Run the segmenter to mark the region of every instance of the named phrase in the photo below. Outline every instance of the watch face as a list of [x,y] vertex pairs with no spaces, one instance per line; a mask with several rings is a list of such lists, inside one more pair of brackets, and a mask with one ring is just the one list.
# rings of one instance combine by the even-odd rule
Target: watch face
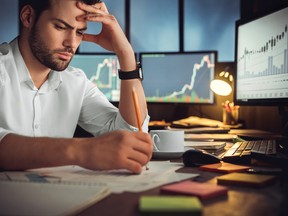
[[139,69],[139,77],[142,81],[143,80],[143,76],[142,69],[141,67],[137,69]]
[[143,80],[143,75],[142,66],[140,62],[137,62],[137,69],[135,70],[139,69],[138,70],[139,79]]

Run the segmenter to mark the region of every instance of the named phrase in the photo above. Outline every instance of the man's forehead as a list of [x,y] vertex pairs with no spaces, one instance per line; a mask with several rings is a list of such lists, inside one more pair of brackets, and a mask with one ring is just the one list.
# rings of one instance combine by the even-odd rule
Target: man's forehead
[[77,7],[77,4],[78,0],[51,0],[51,9],[54,10],[58,10],[56,9],[63,10],[67,13],[67,14],[72,12],[75,13],[79,12],[79,15],[84,14],[85,12]]
[[78,25],[81,24],[81,26],[80,28],[86,27],[86,25],[87,25],[85,21],[77,21],[77,17],[85,14],[85,12],[77,7],[76,2],[77,4],[77,0],[51,0],[51,7],[48,12],[49,13],[50,12],[54,19],[55,18],[60,19],[68,23],[72,26],[77,25],[77,29],[78,27]]

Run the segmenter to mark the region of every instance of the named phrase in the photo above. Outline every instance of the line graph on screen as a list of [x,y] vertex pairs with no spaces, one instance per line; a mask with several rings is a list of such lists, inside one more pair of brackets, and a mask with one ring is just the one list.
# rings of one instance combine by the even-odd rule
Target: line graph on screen
[[[210,89],[210,82],[214,75],[215,66],[214,57],[212,54],[205,54],[184,55],[178,54],[165,56],[152,56],[152,60],[148,60],[151,56],[142,57],[144,73],[149,81],[145,83],[145,80],[143,83],[146,95],[147,102],[162,102],[197,103],[211,103],[213,100],[213,94]],[[153,79],[149,73],[153,68],[149,68],[155,66],[153,58],[157,59],[157,70],[154,69]]]

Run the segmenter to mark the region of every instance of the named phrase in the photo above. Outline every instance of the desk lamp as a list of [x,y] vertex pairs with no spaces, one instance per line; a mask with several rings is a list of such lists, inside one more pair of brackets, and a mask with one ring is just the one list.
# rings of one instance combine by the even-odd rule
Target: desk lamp
[[[233,75],[229,72],[226,70],[229,68],[225,68],[225,70],[220,72],[219,74],[215,76],[215,79],[211,81],[210,86],[211,90],[218,95],[223,96],[229,96],[231,93],[233,89]],[[225,102],[226,103],[222,103],[223,111],[223,123],[229,125],[233,125],[237,124],[238,118],[239,106],[234,106],[233,102],[230,103],[227,99]]]
[[226,96],[230,95],[232,91],[233,79],[233,75],[231,74],[225,69],[225,71],[220,72],[217,77],[217,75],[216,74],[216,79],[212,80],[210,84],[210,87],[212,91],[218,95],[222,96]]

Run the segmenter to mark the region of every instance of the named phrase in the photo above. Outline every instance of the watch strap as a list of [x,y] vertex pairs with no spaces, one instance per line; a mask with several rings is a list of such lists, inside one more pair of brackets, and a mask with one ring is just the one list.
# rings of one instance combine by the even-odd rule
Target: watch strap
[[141,65],[140,63],[137,63],[137,66],[135,70],[129,71],[121,71],[119,68],[118,73],[119,77],[121,80],[138,79],[143,80],[143,75]]

